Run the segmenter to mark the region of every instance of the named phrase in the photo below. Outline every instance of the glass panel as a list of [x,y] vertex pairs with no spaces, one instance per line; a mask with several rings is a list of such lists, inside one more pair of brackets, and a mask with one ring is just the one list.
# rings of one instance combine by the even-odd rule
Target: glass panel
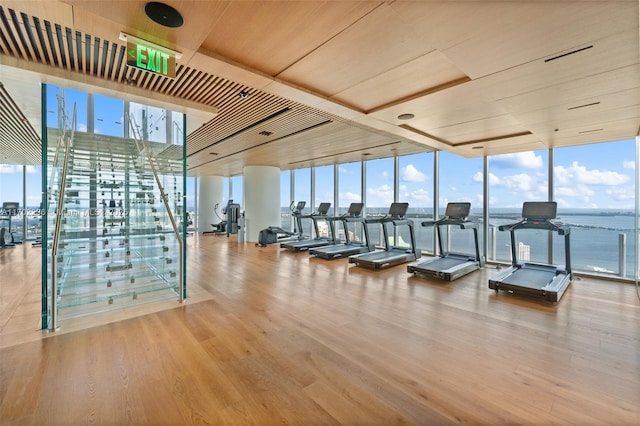
[[[47,260],[43,276],[46,292],[44,311],[52,317],[68,318],[168,298],[175,298],[184,277],[182,244],[186,214],[184,203],[184,116],[178,113],[86,94],[78,91],[47,86],[46,96],[49,126],[46,133],[46,160],[47,222],[44,240],[47,251]],[[121,134],[122,124],[116,122],[116,117],[126,117],[125,138]]]
[[[353,162],[338,165],[338,202],[337,211],[341,214],[346,213],[351,203],[358,203],[362,201],[361,186],[362,166],[362,162]],[[354,223],[349,231],[349,236],[351,241],[359,242],[364,240],[364,233],[362,228],[363,224]],[[341,225],[336,225],[337,230]]]
[[[554,197],[558,204],[558,220],[571,226],[571,246],[572,268],[576,270],[632,277],[634,268],[634,220],[635,140],[629,140],[556,149],[554,153]],[[554,245],[554,262],[564,264],[564,249],[560,243]]]
[[[311,200],[311,168],[305,168],[303,169],[298,169],[294,171],[294,199],[296,202],[303,201],[307,202],[303,211],[303,215],[307,215],[311,212],[315,210],[315,206],[313,206],[313,200]],[[302,232],[304,236],[312,236],[312,228],[313,228],[311,219],[302,219]]]
[[[367,216],[381,216],[388,213],[389,207],[394,200],[394,158],[385,158],[366,161],[366,203],[365,207]],[[372,243],[379,245],[383,243],[383,237],[380,226],[373,225],[369,227],[369,233]]]
[[100,109],[96,113],[94,119],[94,133],[119,137],[124,137],[124,128],[125,122],[124,115],[124,101],[122,100],[99,95],[93,95],[94,99],[95,105],[100,105]]
[[26,207],[25,212],[27,216],[27,227],[26,240],[40,240],[42,235],[42,211],[41,207],[42,199],[42,178],[41,173],[42,167],[38,165],[39,166],[26,166]]
[[23,194],[23,165],[0,164],[0,228],[4,240],[0,241],[0,247],[14,245],[22,242],[25,238],[23,226],[23,214],[28,211],[22,207]]
[[288,169],[287,171],[281,171],[280,176],[280,193],[281,215],[281,224],[280,226],[284,229],[289,231],[293,229],[293,225],[291,213],[291,204],[292,200],[290,200],[291,196],[291,173]]
[[[333,165],[314,167],[315,179],[314,178],[315,188],[314,194],[315,198],[315,206],[317,206],[323,202],[332,204],[328,212],[327,216],[334,216],[334,211],[338,212],[334,207],[334,169]],[[317,222],[320,237],[330,237],[329,224],[326,220],[318,220]]]
[[410,206],[406,217],[413,219],[416,242],[418,249],[433,253],[433,226],[425,227],[420,225],[424,220],[433,218],[433,153],[422,153],[413,155],[401,156],[398,158],[399,164],[399,179],[400,185],[398,193],[398,201],[403,202],[408,202]]
[[[444,216],[448,202],[471,202],[471,211],[469,219],[480,224],[483,224],[483,158],[466,158],[440,151],[439,156],[439,213],[440,217]],[[475,246],[473,231],[463,230],[457,227],[441,227],[444,250],[459,253],[474,254]],[[479,244],[482,248],[482,232],[478,232]]]
[[198,192],[197,187],[198,179],[194,177],[186,177],[186,204],[187,216],[186,220],[187,224],[187,232],[194,232],[197,228],[197,196]]
[[234,201],[232,202],[241,206],[243,206],[243,175],[238,175],[240,176],[235,176],[231,177],[231,187],[232,193],[229,198]]
[[339,203],[338,208],[342,211],[346,211],[352,202],[361,202],[362,198],[361,193],[361,162],[355,162],[351,163],[339,164],[338,169],[339,176],[338,183]]
[[328,202],[332,204],[328,214],[333,216],[334,208],[334,165],[315,167],[315,206],[318,206],[322,202]]
[[[489,157],[489,190],[490,198],[489,203],[490,209],[489,213],[490,227],[488,260],[496,260],[504,262],[511,262],[511,246],[509,232],[497,230],[499,225],[513,223],[519,221],[521,217],[523,201],[548,201],[548,151],[530,151],[519,153],[500,155]],[[516,241],[519,260],[548,263],[548,239],[549,231],[527,229],[516,232]],[[474,173],[474,181],[482,182],[482,171]]]

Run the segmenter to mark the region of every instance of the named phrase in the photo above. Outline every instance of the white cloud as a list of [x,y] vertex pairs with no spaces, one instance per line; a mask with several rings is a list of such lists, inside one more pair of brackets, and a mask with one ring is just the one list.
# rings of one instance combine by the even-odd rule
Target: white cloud
[[623,167],[624,169],[635,170],[635,161],[629,161],[625,160],[624,162],[623,160]]
[[498,155],[490,157],[490,165],[503,168],[522,168],[535,169],[543,167],[543,160],[541,156],[536,154],[532,151],[526,151],[528,152],[523,152],[508,154]]
[[351,202],[360,202],[360,194],[358,194],[351,192],[348,192],[344,193],[339,193],[339,198],[341,201],[343,200]]
[[339,173],[348,175],[352,175],[353,173],[349,170],[346,168],[342,167],[338,167],[338,169]]
[[[489,173],[489,184],[492,185],[500,185],[501,181],[499,177],[492,173]],[[473,182],[480,183],[484,182],[483,181],[483,173],[481,172],[476,172],[473,176],[472,178]]]
[[39,171],[36,167],[36,166],[29,165],[27,166],[26,167],[26,173],[30,174],[34,174],[39,172]]
[[413,200],[423,203],[432,201],[431,197],[426,190],[425,190],[421,188],[410,192],[408,195],[409,203]]
[[409,182],[423,182],[427,180],[427,177],[421,172],[414,166],[414,165],[410,164],[405,167],[401,169],[401,180]]
[[587,203],[595,194],[596,193],[585,185],[575,185],[573,186],[564,186],[555,188],[554,194],[558,196],[562,196],[578,198]]
[[82,132],[86,132],[87,130],[87,125],[84,123],[80,123],[76,125],[76,130]]
[[382,175],[384,179],[388,179],[389,177],[389,173],[385,171],[382,174]]
[[623,202],[633,202],[635,199],[635,195],[632,186],[624,186],[622,187],[611,187],[606,190],[607,195],[611,196],[613,200]]
[[387,184],[385,184],[377,188],[369,188],[367,191],[368,200],[367,198],[367,204],[373,206],[382,206],[389,205],[393,200],[393,187]]
[[561,166],[554,167],[554,178],[557,186],[575,186],[576,184],[597,185],[609,185],[611,186],[623,184],[629,181],[629,176],[613,171],[602,170],[595,169],[589,170],[584,166],[580,165],[576,160],[569,167]]
[[4,164],[0,164],[0,174],[9,174],[21,172],[18,168],[22,166],[19,166]]
[[500,181],[499,184],[504,186],[512,190],[523,191],[530,191],[533,186],[532,184],[533,180],[532,176],[524,173],[503,177]]

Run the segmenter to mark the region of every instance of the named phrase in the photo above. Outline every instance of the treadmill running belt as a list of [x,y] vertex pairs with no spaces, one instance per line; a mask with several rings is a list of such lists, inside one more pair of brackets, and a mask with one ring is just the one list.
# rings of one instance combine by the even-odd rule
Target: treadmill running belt
[[515,285],[525,287],[539,289],[545,286],[552,281],[556,274],[555,271],[549,271],[526,268],[520,268],[512,274],[504,279],[501,283]]
[[428,269],[437,270],[446,270],[459,265],[463,263],[460,259],[444,257],[437,259],[432,262],[425,262],[424,265],[418,265],[419,267],[423,267]]

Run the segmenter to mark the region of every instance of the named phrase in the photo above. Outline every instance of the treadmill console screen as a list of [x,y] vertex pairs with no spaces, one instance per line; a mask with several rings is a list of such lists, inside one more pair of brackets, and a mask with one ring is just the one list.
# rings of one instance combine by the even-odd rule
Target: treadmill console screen
[[467,202],[452,202],[447,204],[447,207],[444,215],[450,218],[463,219],[469,216],[470,211],[471,203]]
[[557,202],[523,202],[522,218],[529,220],[537,220],[542,221],[556,218],[557,206]]
[[405,216],[408,209],[409,203],[392,203],[389,210],[389,216],[396,217],[403,217]]
[[317,212],[318,215],[326,215],[330,209],[331,203],[325,202],[321,203],[320,202]]
[[348,215],[351,216],[358,216],[361,214],[363,207],[363,203],[351,203],[348,211]]
[[306,201],[299,201],[296,206],[296,211],[301,212],[304,208],[306,204]]

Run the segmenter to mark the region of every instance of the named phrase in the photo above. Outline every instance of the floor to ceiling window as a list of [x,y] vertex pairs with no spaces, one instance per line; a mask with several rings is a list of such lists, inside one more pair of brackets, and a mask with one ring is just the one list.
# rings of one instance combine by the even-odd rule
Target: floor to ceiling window
[[[635,197],[634,193],[635,163],[635,141],[630,139],[621,141],[555,149],[554,154],[554,198],[558,204],[558,220],[571,226],[571,249],[573,269],[601,273],[632,277],[634,269],[634,215]],[[562,262],[562,251],[556,250],[554,245],[554,261]]]
[[[511,245],[508,231],[498,231],[498,226],[516,222],[521,218],[523,202],[528,201],[548,201],[548,151],[528,151],[518,153],[499,155],[489,157],[489,201],[489,247],[488,260],[495,260],[503,262],[511,262]],[[516,232],[516,251],[518,260],[523,261],[528,260],[545,263],[549,261],[548,239],[549,231],[527,229]],[[483,175],[479,171],[475,175],[476,180],[481,181]]]
[[[465,158],[446,152],[439,152],[439,217],[444,216],[448,202],[471,202],[471,212],[469,219],[482,224],[483,194],[483,158]],[[462,253],[474,254],[475,246],[473,231],[463,230],[458,227],[447,226],[441,228],[444,250]],[[482,232],[479,233],[480,241],[479,243],[482,247]]]
[[288,171],[281,171],[280,176],[280,198],[281,220],[281,227],[284,229],[289,231],[293,229],[293,225],[291,213],[292,204],[291,195],[291,171],[287,170]]
[[398,201],[409,203],[410,209],[407,216],[413,220],[417,247],[421,250],[428,252],[433,252],[433,227],[425,227],[421,226],[422,222],[433,217],[433,190],[434,186],[433,173],[433,158],[434,154],[432,152],[402,156],[398,158],[399,175]]
[[[294,171],[294,200],[297,202],[305,200],[306,204],[302,214],[308,214],[316,209],[313,204],[313,200],[311,200],[311,168],[305,168],[303,169],[298,169]],[[311,236],[312,232],[312,224],[310,219],[303,219],[302,224],[302,231],[305,236]]]
[[[384,158],[382,159],[370,160],[366,161],[366,171],[365,175],[366,193],[366,215],[370,217],[373,216],[382,216],[388,213],[390,205],[394,200],[394,158]],[[369,236],[374,244],[382,244],[382,234],[380,226],[369,226]]]
[[[334,166],[332,165],[314,167],[314,183],[315,187],[314,194],[316,207],[322,202],[331,203],[331,208],[329,209],[328,216],[333,216],[336,211],[334,203]],[[317,224],[318,224],[319,235],[322,237],[330,237],[329,226],[329,222],[322,220],[318,220]]]
[[[1,207],[0,216],[0,228],[4,228],[3,235],[6,241],[0,242],[0,246],[14,242],[23,241],[25,237],[23,217],[24,208],[23,201],[23,165],[0,164],[0,197]],[[18,209],[13,208],[14,203],[18,203]]]
[[[344,214],[349,208],[352,203],[362,203],[362,162],[352,162],[337,165],[338,171],[338,179],[336,191],[338,192],[338,203],[337,210],[340,214]],[[358,223],[352,223],[349,230],[350,240],[359,242],[363,241],[364,235],[362,228],[363,225]]]
[[243,176],[241,175],[231,177],[231,182],[229,200],[233,200],[233,203],[239,204],[242,209],[243,205]]

